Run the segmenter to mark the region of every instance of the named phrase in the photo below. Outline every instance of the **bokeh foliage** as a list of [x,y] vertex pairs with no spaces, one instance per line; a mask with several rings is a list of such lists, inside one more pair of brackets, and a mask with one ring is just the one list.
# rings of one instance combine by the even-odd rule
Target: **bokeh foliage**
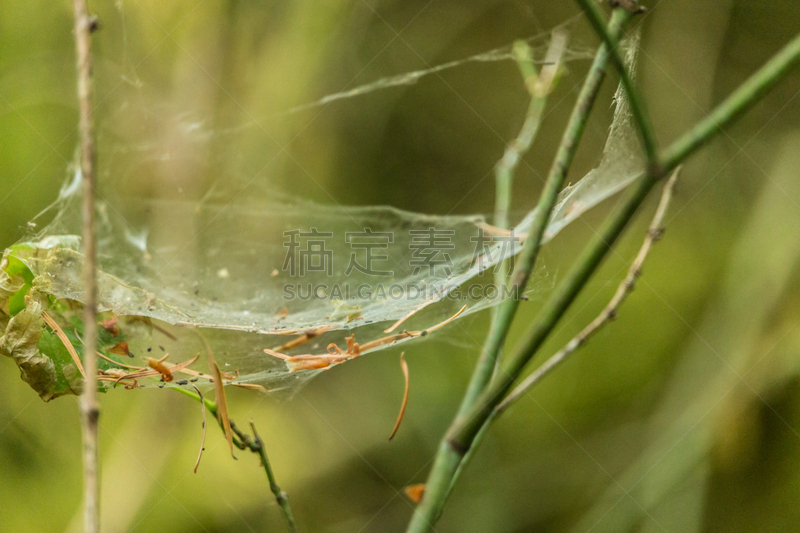
[[[496,424],[454,493],[438,531],[568,531],[583,519],[604,517],[595,530],[617,531],[620,523],[639,530],[723,531],[792,530],[800,523],[800,396],[797,392],[800,312],[797,237],[800,226],[798,74],[794,75],[685,168],[665,236],[652,253],[639,286],[610,328]],[[573,4],[538,1],[357,2],[149,1],[91,2],[103,23],[98,56],[98,98],[122,83],[150,83],[171,89],[162,105],[187,101],[221,124],[245,112],[262,118],[318,97],[384,76],[464,57],[547,29],[577,12]],[[385,352],[324,373],[290,401],[231,390],[232,418],[257,420],[281,485],[289,492],[300,527],[306,531],[401,531],[412,512],[401,487],[423,480],[437,444],[458,403],[488,323],[480,314],[450,333],[450,342],[419,343],[407,351],[413,389],[404,425],[391,444],[385,443],[403,390],[396,353]],[[270,150],[287,147],[269,173],[285,190],[323,202],[361,205],[386,204],[421,212],[491,212],[494,183],[488,174],[522,120],[527,98],[511,62],[465,67],[412,87],[344,101],[321,111],[269,120]],[[221,434],[211,432],[199,474],[191,474],[200,434],[200,411],[191,401],[168,391],[148,390],[104,395],[101,434],[104,530],[232,531],[283,527],[262,475],[249,456],[232,463]],[[33,0],[0,3],[0,247],[5,248],[23,236],[27,222],[53,200],[74,158],[76,114],[70,3]],[[662,0],[637,21],[644,33],[639,75],[661,142],[671,141],[712,107],[800,30],[800,14],[794,2],[685,2]],[[0,375],[0,521],[8,530],[76,530],[80,520],[80,441],[77,405],[71,397],[45,404],[21,381],[11,360],[3,360]],[[550,354],[598,312],[614,291],[643,235],[647,217],[639,218],[543,351]],[[517,177],[514,209],[532,206],[574,97],[573,83],[559,85],[541,134]],[[176,166],[170,175],[125,175],[99,194],[176,197],[202,194],[214,181],[214,171]],[[544,248],[543,257],[553,284],[609,209],[602,206]],[[597,162],[611,110],[597,107],[573,171],[577,177]],[[648,508],[649,517],[621,490],[640,461],[644,464],[631,497]],[[239,157],[258,172],[259,146],[243,146]],[[153,224],[179,232],[169,213],[153,213]],[[521,311],[532,319],[543,300],[534,298]],[[608,100],[615,86],[613,75],[604,91]],[[168,143],[170,131],[151,132]],[[587,27],[581,39],[595,42]]]

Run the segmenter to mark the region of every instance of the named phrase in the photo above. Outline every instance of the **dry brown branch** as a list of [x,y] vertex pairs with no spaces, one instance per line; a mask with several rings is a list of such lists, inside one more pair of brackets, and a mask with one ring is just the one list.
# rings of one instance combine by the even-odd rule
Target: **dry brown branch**
[[77,56],[77,89],[79,104],[80,156],[80,167],[83,183],[83,213],[84,283],[84,330],[85,342],[84,357],[86,385],[81,398],[83,420],[84,494],[84,528],[87,533],[99,532],[98,428],[99,406],[97,398],[97,361],[96,357],[97,329],[96,241],[95,234],[95,191],[96,187],[95,164],[96,158],[92,114],[92,76],[91,33],[97,26],[96,19],[89,16],[86,0],[74,0],[76,52]]

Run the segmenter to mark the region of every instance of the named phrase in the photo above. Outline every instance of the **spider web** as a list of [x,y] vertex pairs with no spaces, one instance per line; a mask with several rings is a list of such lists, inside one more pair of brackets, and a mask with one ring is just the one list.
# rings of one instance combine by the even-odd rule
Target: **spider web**
[[[203,330],[222,369],[235,375],[230,382],[259,384],[269,390],[293,388],[329,366],[299,365],[264,352],[265,347],[288,355],[351,352],[347,345],[356,341],[367,347],[358,354],[385,349],[433,333],[436,326],[455,316],[455,321],[500,302],[485,273],[522,249],[519,240],[497,238],[478,250],[477,246],[492,229],[483,215],[431,215],[405,211],[389,206],[342,206],[316,203],[282,191],[269,178],[240,182],[253,171],[230,156],[254,147],[254,120],[234,127],[214,128],[189,109],[167,104],[158,106],[158,89],[136,80],[122,85],[98,120],[98,146],[101,181],[133,181],[144,172],[167,176],[176,169],[199,169],[208,164],[209,157],[228,157],[232,164],[199,199],[133,195],[105,196],[98,204],[97,219],[100,309],[121,317],[145,317],[161,325],[155,330],[144,330],[128,338],[130,352],[136,356],[169,351],[172,362],[187,360],[203,349],[194,329]],[[83,303],[82,276],[80,171],[73,169],[54,203],[36,218],[51,221],[24,240],[31,247],[20,257],[35,275],[34,290],[59,300]],[[561,193],[545,235],[545,242],[590,208],[622,189],[642,172],[644,166],[624,92],[616,90],[614,118],[599,166]],[[331,94],[281,113],[292,114],[377,92],[414,85],[428,75],[473,64],[509,61],[513,58],[510,45],[431,68],[383,78],[348,91]],[[528,39],[536,61],[542,62],[550,42],[550,32]],[[570,44],[563,61],[591,58],[590,49]],[[547,276],[544,268],[539,266],[527,291],[538,291]],[[369,252],[383,258],[378,270],[360,267]],[[441,237],[437,251],[425,249],[420,242],[434,233]],[[626,42],[628,64],[634,66],[638,39]],[[533,211],[515,226],[517,235],[526,233],[533,217]],[[157,226],[171,220],[185,221],[169,232]],[[170,131],[169,141],[144,132]],[[286,345],[305,334],[308,342]],[[574,19],[558,30],[570,30]]]

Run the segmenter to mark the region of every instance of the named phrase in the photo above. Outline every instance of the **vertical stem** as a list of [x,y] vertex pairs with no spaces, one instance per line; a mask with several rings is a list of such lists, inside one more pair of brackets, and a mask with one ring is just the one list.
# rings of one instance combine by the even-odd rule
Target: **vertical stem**
[[[231,429],[234,434],[233,443],[236,447],[242,450],[248,450],[259,455],[270,485],[270,489],[274,496],[286,521],[290,533],[297,533],[297,526],[290,506],[288,494],[278,485],[262,439],[256,430],[253,420],[249,420],[253,433],[253,439],[237,427],[233,420],[229,420]],[[215,403],[205,398],[201,394],[173,385],[168,385],[171,389],[183,394],[199,402],[204,403],[210,413],[217,419],[218,408]],[[220,421],[220,428],[224,430]]]
[[486,420],[492,416],[494,409],[500,402],[544,341],[579,293],[628,224],[657,181],[662,178],[663,174],[652,175],[648,174],[639,179],[632,190],[616,212],[615,211],[583,251],[545,306],[541,314],[525,334],[520,345],[509,358],[509,363],[475,403],[472,410],[461,417],[451,426],[447,439],[453,449],[458,453],[465,453],[470,447],[474,439]]
[[[511,206],[513,178],[522,156],[526,153],[532,144],[540,125],[541,117],[546,101],[546,97],[538,98],[531,94],[531,98],[524,122],[517,137],[508,144],[502,157],[498,162],[495,168],[496,189],[494,226],[509,230],[510,223],[508,214]],[[524,81],[527,87],[531,87],[534,83],[538,74],[535,67],[530,47],[525,41],[519,41],[514,44],[513,50]]]
[[542,313],[525,335],[520,345],[509,359],[509,363],[475,403],[472,409],[459,418],[448,434],[450,448],[456,455],[465,453],[482,430],[483,424],[493,416],[494,410],[582,288],[612,245],[622,232],[655,183],[683,162],[698,149],[721,132],[723,127],[729,124],[766,95],[790,70],[800,64],[800,35],[798,35],[711,112],[708,116],[663,151],[659,165],[650,166],[646,175],[642,177],[621,207],[606,223],[596,237],[592,240],[546,305]]
[[250,424],[253,432],[256,449],[261,459],[262,465],[267,475],[271,490],[286,519],[288,528],[291,533],[297,533],[297,529],[290,505],[287,493],[281,490],[276,480],[269,461],[264,444],[256,430],[255,425],[251,419]]
[[[519,304],[519,296],[527,283],[534,266],[544,233],[559,192],[562,188],[606,72],[609,49],[603,42],[598,50],[574,108],[543,190],[519,260],[519,267],[514,277],[511,290],[514,296],[501,303],[494,318],[485,344],[449,434],[460,426],[465,416],[476,408],[476,403],[492,377],[499,353],[504,343]],[[408,529],[409,533],[429,532],[440,515],[464,456],[470,447],[455,449],[447,437],[441,443],[426,485],[425,495],[416,510]],[[614,39],[618,39],[633,13],[623,8],[617,8],[612,12],[608,32]],[[469,440],[470,445],[476,434],[472,434]]]
[[[519,296],[527,283],[535,263],[543,236],[558,194],[562,187],[581,138],[591,110],[606,72],[608,51],[605,45],[601,44],[583,86],[563,137],[540,198],[532,224],[518,261],[519,265],[512,284],[512,293],[516,296],[502,302],[493,321],[485,344],[468,388],[459,410],[459,415],[467,412],[491,379],[499,352],[503,344],[519,304]],[[610,32],[616,36],[620,35],[624,25],[632,14],[623,8],[614,9],[609,26]]]
[[83,180],[83,242],[85,259],[84,264],[84,350],[85,386],[81,401],[83,436],[85,529],[86,533],[95,533],[99,531],[98,427],[99,407],[97,398],[96,323],[97,301],[96,274],[95,206],[95,152],[92,116],[92,85],[91,32],[96,24],[89,16],[86,0],[74,0],[76,49],[77,57],[80,145],[80,167]]
[[606,27],[601,9],[597,5],[594,0],[576,0],[583,10],[594,29],[609,49],[611,60],[615,65],[627,94],[633,116],[636,122],[649,166],[658,166],[658,150],[654,131],[642,97],[636,85],[632,79],[618,48],[619,37],[610,34]]

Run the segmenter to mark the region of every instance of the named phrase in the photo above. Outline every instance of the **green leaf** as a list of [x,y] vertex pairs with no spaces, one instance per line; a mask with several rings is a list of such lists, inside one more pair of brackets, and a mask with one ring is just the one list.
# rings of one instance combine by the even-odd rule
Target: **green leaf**
[[21,289],[14,294],[9,298],[9,313],[11,317],[15,316],[25,308],[25,297],[28,293],[31,288],[31,285],[26,283],[22,287]]
[[66,347],[58,336],[44,329],[37,345],[40,352],[48,357],[53,361],[56,375],[56,382],[53,393],[53,397],[69,393],[76,394],[80,394],[83,384],[76,366],[69,352]]
[[8,274],[4,268],[7,263],[6,257],[0,265],[0,309],[6,309],[9,299],[20,290],[25,283],[21,276],[12,276]]
[[56,391],[57,380],[55,366],[50,358],[41,354],[37,346],[43,332],[44,321],[41,315],[42,309],[40,304],[28,296],[25,299],[26,307],[9,320],[4,335],[0,339],[0,353],[12,358],[20,369],[22,379],[30,385],[40,396],[43,400],[48,401],[57,396]]
[[31,285],[33,284],[34,274],[25,262],[13,255],[9,254],[7,258],[7,265],[5,269],[9,276],[21,275],[26,284]]

